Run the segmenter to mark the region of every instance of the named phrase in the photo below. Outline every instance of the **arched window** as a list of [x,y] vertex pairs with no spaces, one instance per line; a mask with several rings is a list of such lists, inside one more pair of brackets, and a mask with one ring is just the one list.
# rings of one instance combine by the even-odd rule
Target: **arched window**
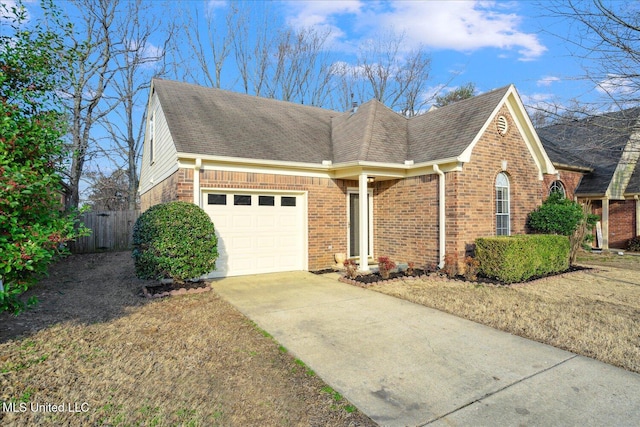
[[509,181],[508,176],[502,172],[497,175],[495,184],[496,192],[496,235],[510,235],[510,208]]
[[560,180],[556,180],[551,183],[549,190],[549,194],[550,196],[553,192],[558,193],[564,198],[566,197],[566,192],[565,188],[563,184]]

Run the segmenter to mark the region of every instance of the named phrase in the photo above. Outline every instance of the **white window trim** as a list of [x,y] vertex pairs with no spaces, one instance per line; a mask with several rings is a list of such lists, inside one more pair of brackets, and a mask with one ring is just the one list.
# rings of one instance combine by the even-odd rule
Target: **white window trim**
[[[510,190],[510,181],[508,176],[505,172],[500,172],[495,179],[494,186],[495,202],[494,207],[496,216],[495,217],[496,235],[511,235],[510,222],[511,218],[510,201],[511,203]],[[498,194],[498,188],[506,188],[507,202],[507,212],[499,213],[497,208],[498,202],[497,196]],[[498,227],[498,217],[506,217],[507,221],[506,234],[500,234]],[[498,180],[502,175],[506,181],[506,186],[498,185]]]
[[566,198],[566,188],[564,184],[561,180],[554,180],[551,184],[549,188],[549,191],[548,195],[551,195],[554,191],[555,190],[560,190],[561,194],[562,194],[563,198]]

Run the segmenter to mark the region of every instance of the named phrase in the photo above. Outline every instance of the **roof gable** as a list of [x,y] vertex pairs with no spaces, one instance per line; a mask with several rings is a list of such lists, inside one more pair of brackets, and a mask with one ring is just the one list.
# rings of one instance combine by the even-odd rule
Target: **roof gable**
[[438,159],[457,158],[474,142],[504,96],[509,87],[504,87],[436,109],[411,119],[408,126],[409,148],[408,157],[417,162],[426,162]]
[[577,158],[584,165],[593,168],[593,173],[585,175],[576,193],[586,195],[602,194],[614,198],[623,198],[625,193],[635,188],[638,175],[638,158],[640,147],[640,108],[625,110],[548,126],[537,130],[545,146],[556,163],[565,163],[562,159],[570,159],[570,163],[575,163]]

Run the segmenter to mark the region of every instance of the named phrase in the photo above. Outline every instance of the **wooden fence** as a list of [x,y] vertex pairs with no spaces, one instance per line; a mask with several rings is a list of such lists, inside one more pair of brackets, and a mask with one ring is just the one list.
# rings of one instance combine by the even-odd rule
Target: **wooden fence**
[[91,253],[96,252],[126,250],[131,249],[132,243],[132,235],[133,227],[140,213],[137,209],[127,211],[113,211],[91,212],[84,213],[80,218],[82,223],[91,230],[91,235],[79,238],[74,242],[71,243],[70,248],[73,253]]

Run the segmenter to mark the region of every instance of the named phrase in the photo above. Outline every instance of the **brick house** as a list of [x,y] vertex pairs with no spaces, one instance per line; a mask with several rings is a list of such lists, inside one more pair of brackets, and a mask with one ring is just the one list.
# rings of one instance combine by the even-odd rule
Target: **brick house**
[[557,173],[537,135],[514,86],[505,87],[411,118],[403,117],[373,99],[346,113],[154,78],[150,92],[139,189],[142,209],[171,200],[185,200],[201,206],[212,218],[218,234],[220,256],[214,276],[234,275],[293,270],[316,270],[333,266],[335,253],[345,253],[356,260],[365,271],[370,261],[384,254],[396,262],[443,263],[445,253],[456,253],[461,259],[479,236],[525,233],[527,214],[542,202],[547,186]]
[[640,156],[640,108],[633,108],[612,113],[565,122],[542,128],[537,130],[540,139],[559,174],[557,178],[547,178],[547,185],[566,191],[568,197],[574,198],[581,202],[591,202],[593,212],[601,217],[602,236],[601,249],[624,248],[629,239],[640,234],[640,168],[638,160]]

